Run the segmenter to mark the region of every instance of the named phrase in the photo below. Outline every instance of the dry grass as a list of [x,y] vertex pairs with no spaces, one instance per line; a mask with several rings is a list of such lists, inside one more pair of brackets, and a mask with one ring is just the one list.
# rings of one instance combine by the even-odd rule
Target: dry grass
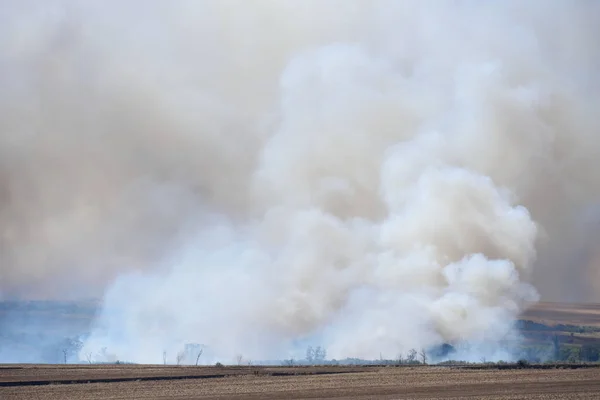
[[[447,399],[452,398],[519,399],[563,399],[567,398],[596,399],[600,390],[600,371],[596,369],[563,370],[559,369],[541,370],[472,370],[435,367],[405,368],[316,367],[306,368],[255,368],[249,367],[233,368],[194,368],[122,366],[111,368],[90,366],[78,368],[50,367],[14,370],[10,378],[4,373],[9,370],[1,369],[2,379],[25,382],[30,379],[38,380],[42,377],[58,377],[64,379],[109,377],[163,377],[192,376],[195,369],[198,377],[183,380],[171,379],[160,380],[0,387],[0,398],[4,400],[37,399],[49,400],[150,399],[361,399]],[[220,371],[221,378],[206,378],[209,372]],[[307,375],[273,376],[268,373],[295,373]],[[323,375],[313,375],[320,372],[348,372]]]

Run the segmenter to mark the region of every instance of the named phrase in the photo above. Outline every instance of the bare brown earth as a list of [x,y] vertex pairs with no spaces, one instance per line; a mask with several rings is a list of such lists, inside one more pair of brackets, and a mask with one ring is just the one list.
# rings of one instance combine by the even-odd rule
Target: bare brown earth
[[600,327],[600,304],[583,304],[563,303],[539,302],[531,307],[523,314],[521,318],[548,325],[554,325],[561,324],[568,325],[591,326]]
[[[4,400],[46,400],[155,399],[401,399],[580,399],[597,399],[600,392],[600,370],[596,368],[584,369],[544,369],[484,370],[431,367],[289,367],[269,368],[247,367],[191,367],[133,366],[64,366],[26,367],[22,366],[0,367],[0,382],[16,386],[0,386],[0,398]],[[69,383],[87,379],[103,379],[107,382],[83,383]],[[55,380],[54,384],[40,384],[44,380]],[[131,379],[138,377],[143,380],[118,381],[118,379]]]

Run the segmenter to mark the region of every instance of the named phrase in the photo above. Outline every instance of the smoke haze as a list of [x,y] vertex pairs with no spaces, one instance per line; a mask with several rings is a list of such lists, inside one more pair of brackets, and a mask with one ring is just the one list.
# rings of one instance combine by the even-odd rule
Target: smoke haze
[[593,1],[381,1],[373,0],[151,1],[95,2],[29,0],[1,2],[0,20],[0,296],[7,299],[103,297],[103,310],[83,351],[109,350],[124,360],[161,363],[163,350],[173,355],[186,343],[205,343],[223,360],[242,352],[249,358],[283,356],[304,341],[317,341],[327,348],[329,357],[375,357],[448,342],[497,342],[511,333],[511,321],[539,295],[548,300],[599,301],[598,257],[595,251],[600,181],[595,169],[600,149],[599,127],[600,3]]

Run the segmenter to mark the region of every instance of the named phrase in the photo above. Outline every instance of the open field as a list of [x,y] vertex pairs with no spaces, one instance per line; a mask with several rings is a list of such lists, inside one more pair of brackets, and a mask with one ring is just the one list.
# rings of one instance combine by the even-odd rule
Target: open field
[[539,302],[533,306],[522,315],[522,318],[528,320],[548,325],[557,325],[559,324],[568,325],[589,326],[600,327],[600,304],[577,304],[563,303]]
[[[6,367],[0,369],[0,382],[16,386],[0,386],[0,397],[4,400],[49,400],[152,399],[410,399],[448,399],[471,398],[498,399],[596,399],[600,390],[600,370],[596,368],[576,369],[514,369],[510,370],[445,368],[441,367],[284,367],[267,368],[247,367],[175,367],[131,366],[13,366],[11,370]],[[102,379],[106,382],[82,383],[86,380]],[[54,381],[54,384],[40,384],[42,380]]]
[[[466,367],[418,366],[374,366],[264,367],[166,366],[118,365],[82,365],[0,364],[0,400],[39,399],[47,400],[144,399],[399,399],[448,399],[471,398],[498,399],[596,399],[600,390],[600,363],[594,368],[556,369],[547,365],[542,368],[510,369]],[[564,350],[600,344],[600,305],[539,303],[523,314],[521,330],[526,339],[527,346],[541,346],[552,350],[552,337],[560,337],[561,360],[568,360],[568,354],[563,357]],[[57,310],[37,304],[33,311],[11,308],[11,318],[38,314],[50,321]],[[60,307],[62,318],[76,316],[84,320],[93,314],[91,309],[82,311],[67,304]],[[22,331],[27,331],[29,326],[23,324]]]
[[[598,361],[600,349],[600,304],[577,304],[541,302],[534,305],[520,316],[519,329],[525,340],[525,345],[538,346],[553,346],[553,340],[558,340],[561,347],[558,351],[559,359],[565,360],[575,358],[575,360],[583,358],[580,357],[582,346],[589,349],[582,351],[591,354],[589,348],[590,346],[595,348],[591,357],[586,358],[591,361]],[[553,357],[558,356],[554,353]]]

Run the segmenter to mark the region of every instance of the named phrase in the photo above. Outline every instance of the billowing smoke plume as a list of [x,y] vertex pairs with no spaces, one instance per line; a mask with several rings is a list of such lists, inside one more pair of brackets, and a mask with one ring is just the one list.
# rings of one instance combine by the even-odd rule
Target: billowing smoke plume
[[391,1],[365,0],[159,1],[95,2],[41,1],[5,1],[0,7],[0,143],[1,293],[6,297],[79,297],[104,294],[104,309],[83,352],[105,348],[123,360],[161,363],[163,350],[172,355],[185,343],[205,343],[220,357],[280,357],[305,339],[326,345],[330,357],[390,355],[447,342],[498,341],[510,333],[511,322],[538,293],[550,298],[591,299],[597,277],[583,253],[594,245],[588,215],[595,215],[600,183],[595,167],[600,150],[599,127],[600,3],[591,1]]

